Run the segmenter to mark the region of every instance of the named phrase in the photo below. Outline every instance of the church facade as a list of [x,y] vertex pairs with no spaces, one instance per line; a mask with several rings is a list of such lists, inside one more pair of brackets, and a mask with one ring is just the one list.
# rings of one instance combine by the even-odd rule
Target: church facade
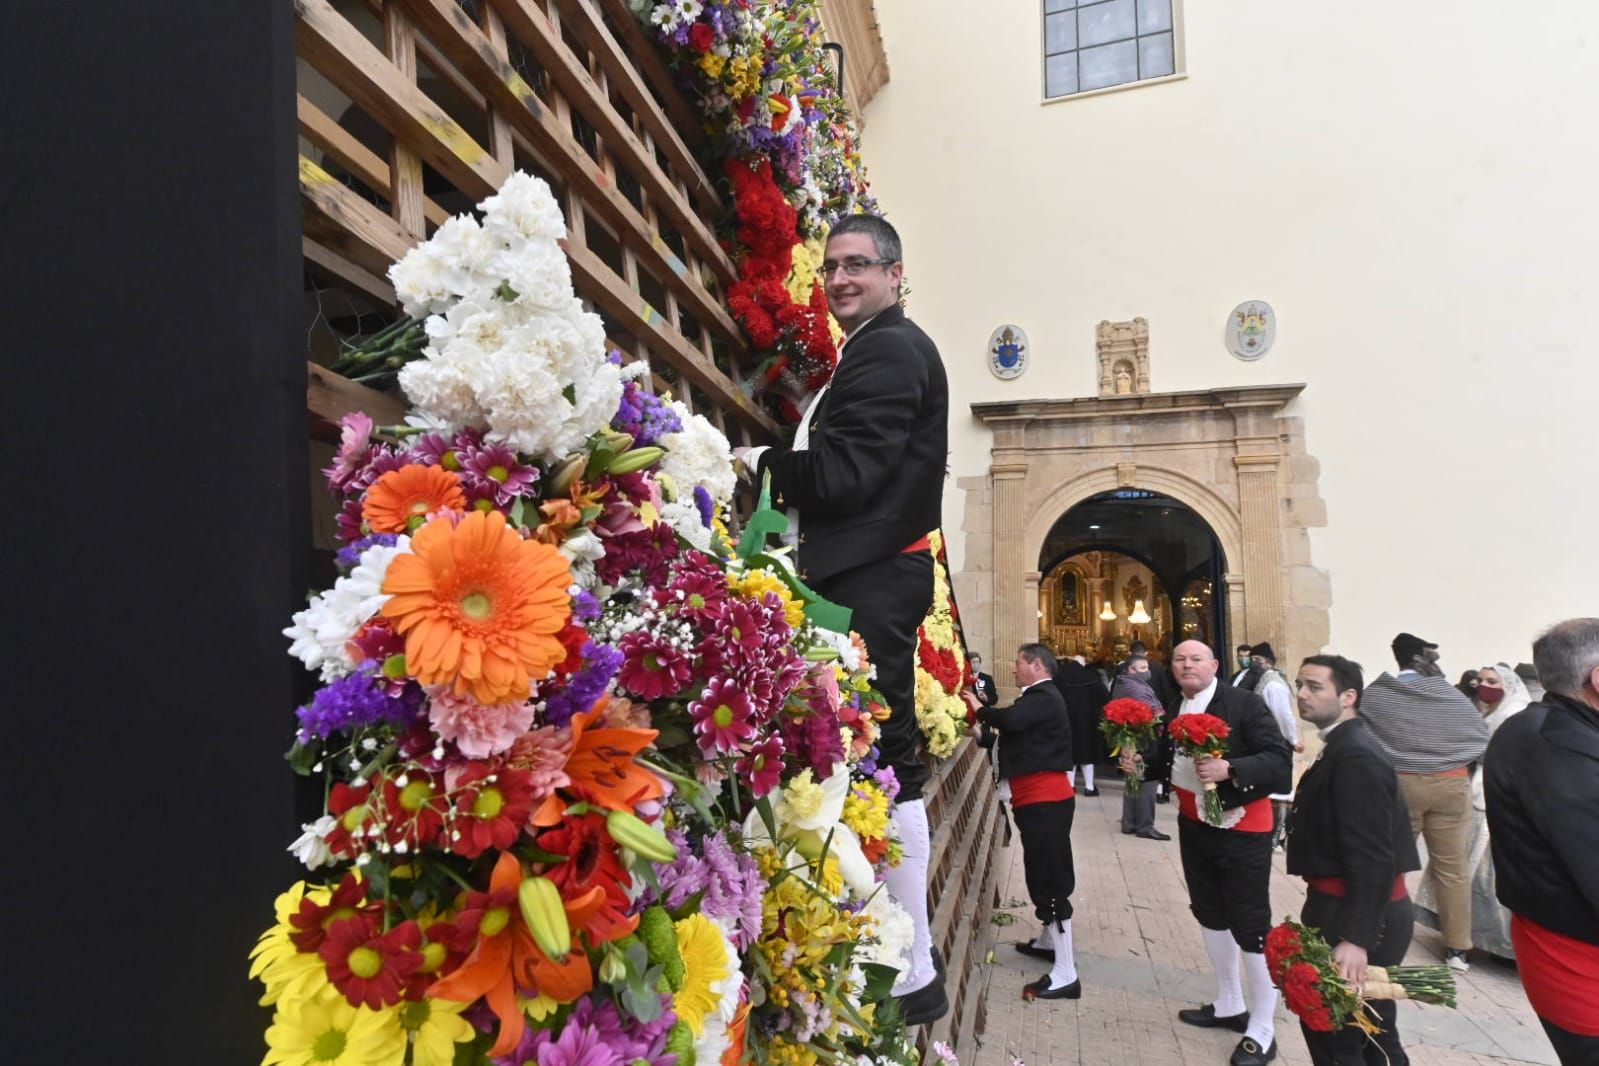
[[1391,664],[1387,643],[1401,629],[1439,643],[1451,673],[1500,659],[1522,662],[1542,625],[1599,608],[1599,579],[1590,560],[1599,520],[1599,458],[1591,428],[1599,382],[1591,330],[1599,220],[1588,186],[1599,149],[1581,134],[1599,115],[1588,81],[1599,12],[1572,0],[1533,9],[1434,2],[1310,11],[1259,0],[1207,6],[1172,0],[1008,0],[979,6],[951,0],[875,0],[891,77],[867,107],[867,154],[877,194],[904,236],[910,312],[941,345],[957,406],[943,515],[969,640],[996,661],[1037,635],[1067,653],[1118,656],[1131,638],[1274,644],[1289,670],[1304,655],[1333,648],[1378,670]]

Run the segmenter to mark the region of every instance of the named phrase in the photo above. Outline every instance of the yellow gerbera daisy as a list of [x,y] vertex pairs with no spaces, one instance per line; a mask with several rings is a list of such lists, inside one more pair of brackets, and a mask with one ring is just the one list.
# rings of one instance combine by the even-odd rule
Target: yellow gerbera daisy
[[472,1025],[459,1016],[470,1004],[466,1002],[424,998],[402,1004],[399,1009],[399,1019],[404,1029],[412,1035],[412,1066],[452,1066],[455,1060],[455,1044],[472,1040],[477,1033]]
[[377,1011],[364,1007],[351,1007],[341,994],[334,992],[281,1004],[265,1037],[269,1047],[261,1066],[390,1066],[403,1060],[408,1039],[394,1008]]
[[675,923],[677,945],[684,964],[685,974],[682,984],[674,998],[673,1009],[697,1037],[702,1033],[706,1016],[716,1010],[720,1004],[716,989],[728,976],[731,964],[726,938],[713,922],[702,914],[696,913]]

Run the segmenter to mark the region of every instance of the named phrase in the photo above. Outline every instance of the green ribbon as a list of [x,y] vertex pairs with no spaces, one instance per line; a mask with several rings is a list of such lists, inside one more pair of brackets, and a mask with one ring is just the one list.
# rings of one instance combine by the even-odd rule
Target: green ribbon
[[771,506],[770,471],[763,474],[761,490],[756,509],[747,522],[737,550],[747,566],[765,567],[775,574],[786,586],[794,597],[802,603],[805,617],[819,627],[848,634],[852,616],[851,609],[827,600],[799,580],[789,567],[765,552],[766,539],[773,534],[780,535],[789,529],[787,516]]

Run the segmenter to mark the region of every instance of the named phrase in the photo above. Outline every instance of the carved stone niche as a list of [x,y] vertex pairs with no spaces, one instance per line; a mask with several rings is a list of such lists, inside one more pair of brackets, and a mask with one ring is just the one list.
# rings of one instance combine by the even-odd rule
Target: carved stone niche
[[1099,396],[1105,396],[1150,393],[1149,356],[1149,332],[1146,318],[1136,318],[1126,322],[1101,321],[1097,327],[1097,353],[1099,368]]

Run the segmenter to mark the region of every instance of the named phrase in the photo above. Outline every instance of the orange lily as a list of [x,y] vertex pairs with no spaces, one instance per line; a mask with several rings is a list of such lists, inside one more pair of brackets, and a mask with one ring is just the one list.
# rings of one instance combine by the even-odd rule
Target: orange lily
[[[660,778],[653,772],[634,762],[634,758],[658,736],[658,730],[606,727],[592,728],[603,710],[603,700],[588,711],[574,716],[570,724],[574,747],[563,769],[571,783],[562,790],[572,792],[583,800],[611,810],[632,811],[638,803],[659,798],[665,793]],[[530,819],[534,826],[547,827],[560,823],[567,802],[556,793],[546,798]]]
[[[552,960],[539,949],[521,916],[516,894],[524,873],[514,854],[502,852],[493,870],[488,893],[473,894],[483,911],[477,925],[478,941],[460,967],[434,983],[427,992],[431,996],[469,1004],[482,996],[500,1021],[499,1035],[490,1051],[491,1057],[509,1054],[519,1043],[526,1029],[526,1017],[517,999],[518,988],[531,993],[542,993],[559,1002],[571,1002],[593,989],[593,972],[586,953],[576,944],[563,961]],[[574,912],[572,903],[564,904],[570,917]]]

